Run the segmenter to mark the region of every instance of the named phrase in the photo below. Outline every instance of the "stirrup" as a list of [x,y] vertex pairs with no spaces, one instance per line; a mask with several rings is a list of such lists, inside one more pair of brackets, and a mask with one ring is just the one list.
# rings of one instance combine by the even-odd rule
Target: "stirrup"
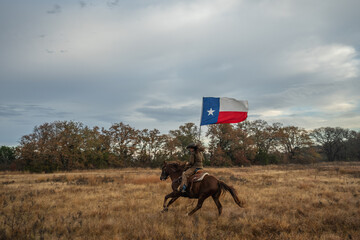
[[184,184],[181,191],[182,193],[186,193],[186,185]]

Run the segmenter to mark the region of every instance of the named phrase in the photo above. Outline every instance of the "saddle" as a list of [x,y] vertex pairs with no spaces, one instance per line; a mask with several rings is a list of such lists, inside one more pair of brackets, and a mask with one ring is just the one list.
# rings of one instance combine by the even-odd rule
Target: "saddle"
[[198,170],[196,173],[189,177],[188,182],[190,186],[191,183],[198,182],[202,181],[205,176],[210,174],[208,174],[208,173],[202,170]]
[[188,178],[187,187],[191,193],[194,185],[194,183],[199,182],[203,180],[205,176],[209,175],[208,173],[202,170],[197,170],[195,174],[194,174]]
[[[195,173],[192,175],[187,179],[187,184],[185,185],[189,186],[193,184],[192,183],[198,182],[202,181],[205,176],[210,174],[202,170],[197,170],[196,173]],[[181,176],[177,179],[173,181],[176,182],[180,183],[182,178]]]

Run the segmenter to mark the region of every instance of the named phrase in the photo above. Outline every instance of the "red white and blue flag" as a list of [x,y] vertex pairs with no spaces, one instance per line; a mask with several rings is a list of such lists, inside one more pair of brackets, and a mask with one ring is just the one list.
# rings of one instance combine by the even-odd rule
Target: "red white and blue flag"
[[228,123],[237,123],[246,120],[248,112],[248,101],[244,100],[237,100],[232,98],[220,97],[222,98],[216,97],[203,97],[203,105],[201,121],[201,125],[217,124]]

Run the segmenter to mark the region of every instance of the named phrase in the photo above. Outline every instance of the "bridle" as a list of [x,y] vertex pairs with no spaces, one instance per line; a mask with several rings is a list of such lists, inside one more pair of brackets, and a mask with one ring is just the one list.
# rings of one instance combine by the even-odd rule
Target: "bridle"
[[164,165],[162,168],[162,172],[160,178],[160,180],[164,181],[168,178],[170,174],[166,171],[165,170],[165,169],[167,165]]

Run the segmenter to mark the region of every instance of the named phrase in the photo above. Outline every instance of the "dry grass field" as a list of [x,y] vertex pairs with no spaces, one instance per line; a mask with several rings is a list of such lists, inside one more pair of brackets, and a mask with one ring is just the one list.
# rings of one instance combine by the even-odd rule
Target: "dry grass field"
[[81,171],[68,173],[40,174],[0,173],[0,239],[335,239],[360,239],[360,164],[349,163],[343,164],[300,166],[272,166],[241,168],[208,168],[208,172],[235,187],[241,200],[245,201],[246,208],[238,208],[229,193],[221,197],[224,213],[218,218],[216,206],[211,198],[207,199],[202,208],[190,218],[184,215],[195,207],[197,200],[180,198],[170,207],[168,213],[161,213],[164,196],[170,192],[170,179],[163,183],[159,180],[160,170],[136,169]]

